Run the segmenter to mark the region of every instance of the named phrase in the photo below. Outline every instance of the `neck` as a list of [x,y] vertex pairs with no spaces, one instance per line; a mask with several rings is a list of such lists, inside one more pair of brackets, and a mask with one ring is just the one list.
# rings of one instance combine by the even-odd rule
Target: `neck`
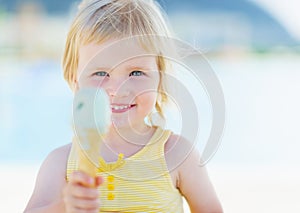
[[100,149],[100,154],[107,162],[116,161],[119,153],[123,153],[125,157],[131,156],[136,153],[144,147],[149,141],[152,137],[156,129],[156,128],[151,127],[144,125],[144,128],[135,129],[133,130],[132,128],[128,129],[111,127],[105,137],[104,141],[105,141],[102,145]]
[[155,130],[155,128],[143,124],[134,127],[128,126],[130,127],[125,127],[119,128],[115,126],[112,125],[108,132],[106,136],[106,143],[111,146],[114,146],[119,147],[131,145],[132,146],[145,146],[152,136]]

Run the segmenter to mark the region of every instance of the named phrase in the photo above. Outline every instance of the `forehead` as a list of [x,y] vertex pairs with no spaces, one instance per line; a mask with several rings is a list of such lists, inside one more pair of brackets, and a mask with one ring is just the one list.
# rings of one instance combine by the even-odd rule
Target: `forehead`
[[156,65],[156,55],[146,50],[139,45],[137,41],[133,40],[122,40],[118,41],[110,40],[99,44],[91,43],[86,45],[82,45],[79,49],[79,53],[78,70],[82,70],[87,68],[96,66],[101,67],[105,67],[112,68],[119,65],[121,63],[133,63],[137,66],[151,66]]

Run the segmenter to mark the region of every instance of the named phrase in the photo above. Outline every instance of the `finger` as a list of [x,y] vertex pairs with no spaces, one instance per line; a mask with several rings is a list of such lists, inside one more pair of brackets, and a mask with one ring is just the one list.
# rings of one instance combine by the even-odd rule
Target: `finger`
[[66,207],[66,213],[99,213],[99,209],[91,209],[89,210],[85,209],[81,209],[71,206],[73,207]]
[[68,199],[67,198],[66,202],[65,202],[67,206],[72,206],[72,208],[80,209],[91,210],[98,210],[99,212],[100,203],[99,199],[95,199],[91,200],[87,199],[80,199],[72,197]]
[[99,196],[99,192],[97,188],[91,188],[79,185],[68,183],[64,189],[63,192],[64,197],[66,198],[71,197],[75,197],[85,199],[97,199]]
[[85,173],[80,171],[77,171],[73,172],[70,176],[70,180],[69,182],[73,184],[76,184],[86,186],[94,186],[95,184],[95,179],[91,177]]
[[72,196],[80,198],[89,199],[95,199],[99,197],[99,193],[97,189],[95,188],[89,188],[84,186],[76,185],[78,186],[73,186],[71,190],[71,192]]
[[65,209],[67,213],[73,213],[88,212],[93,213],[91,212],[99,213],[100,203],[99,199],[97,200],[92,200],[94,201],[80,199],[69,197],[64,199],[65,205]]

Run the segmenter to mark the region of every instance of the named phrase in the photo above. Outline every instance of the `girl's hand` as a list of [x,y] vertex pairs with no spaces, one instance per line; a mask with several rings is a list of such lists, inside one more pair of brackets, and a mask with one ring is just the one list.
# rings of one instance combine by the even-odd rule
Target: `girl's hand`
[[69,182],[66,186],[63,191],[63,195],[65,207],[67,213],[79,213],[83,212],[94,213],[98,213],[100,206],[99,193],[97,188],[104,180],[100,177],[93,178],[82,172],[77,171],[71,174]]

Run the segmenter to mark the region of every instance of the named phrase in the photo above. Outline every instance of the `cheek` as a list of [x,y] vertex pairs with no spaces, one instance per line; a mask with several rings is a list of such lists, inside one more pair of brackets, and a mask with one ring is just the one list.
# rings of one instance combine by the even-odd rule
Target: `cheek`
[[153,94],[158,95],[156,94],[158,90],[159,81],[159,77],[153,77],[150,79],[145,78],[143,79],[137,80],[130,82],[133,89],[137,95],[147,95],[151,96],[154,95],[149,93],[155,93]]
[[98,83],[97,85],[97,82],[85,81],[78,81],[79,88],[92,87],[97,87]]
[[134,86],[134,89],[136,97],[135,99],[142,105],[146,106],[150,106],[154,107],[155,105],[158,94],[157,95],[158,89],[158,83],[155,81],[143,81],[139,82],[135,82]]
[[145,92],[136,97],[136,101],[138,105],[139,107],[140,105],[141,110],[145,111],[146,114],[150,113],[155,106],[155,105],[157,98],[157,92],[155,91],[149,91]]
[[78,84],[79,88],[92,87],[103,87],[103,80],[93,79],[89,78],[85,78],[83,75],[82,77],[78,79]]

